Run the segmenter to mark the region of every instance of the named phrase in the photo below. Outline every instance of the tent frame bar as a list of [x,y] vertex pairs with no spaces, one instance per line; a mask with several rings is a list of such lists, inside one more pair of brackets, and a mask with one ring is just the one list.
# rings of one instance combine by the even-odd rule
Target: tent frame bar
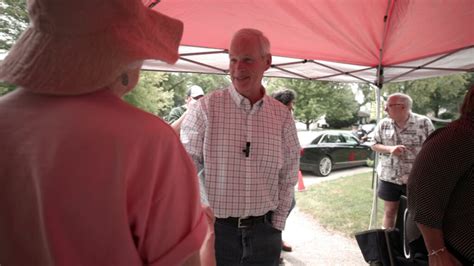
[[[466,47],[465,47],[452,51],[430,61],[417,67],[412,67],[412,69],[406,72],[392,78],[387,81],[388,82],[394,80],[420,69],[424,69],[426,66],[436,62],[447,57],[466,49],[469,49],[474,47],[474,45]],[[474,69],[470,69],[471,72]]]
[[424,70],[432,70],[449,71],[468,72],[474,72],[474,68],[469,69],[457,68],[449,68],[431,67],[426,67],[418,66],[420,67],[406,66],[390,66],[390,68],[401,68],[405,69]]
[[[308,80],[322,80],[333,77],[346,75],[359,80],[365,83],[371,84],[381,88],[385,82],[390,82],[418,70],[432,70],[458,72],[474,72],[474,68],[453,68],[431,67],[428,66],[442,59],[464,50],[474,48],[474,45],[457,49],[450,52],[421,65],[417,66],[391,65],[384,66],[382,63],[384,52],[383,47],[388,29],[389,17],[390,12],[389,8],[393,2],[389,1],[384,21],[385,25],[382,40],[382,45],[380,49],[379,60],[379,65],[372,67],[367,67],[362,69],[350,71],[344,71],[312,59],[305,59],[279,64],[272,64],[271,67],[295,76],[295,78],[300,78]],[[336,72],[336,74],[316,77],[311,77],[283,68],[283,66],[288,66],[307,63],[310,62]],[[188,53],[180,54],[180,59],[187,62],[208,68],[220,72],[215,74],[228,74],[229,70],[220,68],[193,60],[185,57],[215,54],[228,54],[228,49],[221,49],[223,50]],[[370,70],[371,69],[377,69],[376,80],[372,82],[366,79],[353,75],[353,73]],[[384,68],[408,69],[410,70],[393,77],[386,81],[384,79]],[[201,73],[207,73],[202,71],[176,71],[178,72]],[[273,77],[282,78],[282,77],[270,75],[266,77]]]
[[310,80],[310,78],[308,77],[295,72],[282,68],[278,65],[271,65],[271,67],[287,73],[300,77],[307,80]]
[[[292,62],[277,64],[272,64],[271,67],[296,76],[309,80],[318,80],[332,77],[342,75],[347,75],[355,78],[367,83],[374,84],[369,81],[365,79],[352,75],[351,74],[371,69],[374,67],[368,67],[361,69],[350,71],[343,71],[339,69],[332,67],[314,60],[304,59],[305,60],[301,60]],[[328,75],[324,76],[316,77],[308,77],[304,75],[297,73],[291,71],[280,67],[282,66],[286,66],[298,64],[302,64],[309,63],[307,62],[313,63],[332,70],[338,72],[337,74]]]
[[350,74],[361,71],[363,70],[358,70],[350,72],[345,72],[333,67],[327,65],[313,60],[310,60],[310,62],[311,62],[318,65],[325,67],[334,71],[338,72],[340,73],[336,75],[326,76],[329,77],[340,75],[345,75],[350,76],[357,79],[367,83],[373,84],[374,83],[367,80],[357,76]]
[[200,52],[190,53],[186,53],[180,54],[180,57],[185,56],[195,56],[200,55],[217,54],[221,53],[224,54],[228,54],[228,50],[227,49],[223,49],[225,50],[213,51]]
[[304,64],[308,62],[308,60],[306,59],[302,59],[304,60],[300,60],[292,62],[277,64],[272,64],[272,68],[273,67],[279,66],[277,67],[286,66],[298,64]]
[[189,59],[182,57],[180,57],[180,60],[186,61],[191,63],[206,67],[212,69],[222,72],[223,74],[227,74],[228,72],[228,70],[218,68],[213,66],[198,62],[194,60]]
[[[341,73],[335,74],[324,76],[322,76],[314,78],[310,78],[310,80],[315,80],[328,78],[337,76],[342,75],[348,75],[352,73],[357,73],[363,71],[369,70],[375,68],[373,67],[367,67],[362,69],[350,71],[349,72],[345,72],[339,71]],[[375,84],[362,78],[356,77],[357,78],[364,81],[365,82],[372,85]]]

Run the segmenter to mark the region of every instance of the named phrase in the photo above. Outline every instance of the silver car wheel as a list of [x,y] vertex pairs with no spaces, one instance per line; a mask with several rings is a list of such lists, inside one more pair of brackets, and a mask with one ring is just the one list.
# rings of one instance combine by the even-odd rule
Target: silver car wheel
[[330,158],[326,156],[322,158],[319,163],[319,171],[323,177],[329,175],[332,169],[332,163]]

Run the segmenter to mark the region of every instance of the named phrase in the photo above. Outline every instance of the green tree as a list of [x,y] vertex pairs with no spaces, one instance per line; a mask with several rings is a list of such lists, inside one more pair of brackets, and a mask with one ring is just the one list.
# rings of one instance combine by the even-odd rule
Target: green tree
[[26,28],[29,22],[27,14],[26,4],[26,0],[2,0],[0,3],[0,50],[9,50],[13,44],[18,38],[20,35]]
[[346,84],[334,83],[332,90],[332,94],[330,98],[326,99],[328,106],[326,116],[326,121],[331,127],[336,128],[343,128],[349,126],[357,121],[357,113],[360,107],[359,103],[355,100],[355,96],[350,87]]
[[143,110],[162,117],[167,115],[168,110],[173,106],[173,92],[167,91],[161,86],[168,78],[170,74],[156,72],[141,71],[139,82],[135,88],[124,96],[124,100],[133,105]]
[[2,96],[14,90],[16,86],[12,85],[2,82],[0,82],[0,96]]
[[413,100],[413,111],[417,113],[424,114],[432,113],[434,117],[439,118],[442,111],[456,113],[466,91],[467,91],[471,74],[455,74],[457,75],[452,75],[427,79],[411,81],[407,81],[399,83],[388,84],[384,86],[383,92],[385,96],[395,92],[402,92],[411,96]]
[[218,75],[195,74],[181,73],[171,73],[148,71],[142,71],[136,88],[123,97],[126,101],[135,106],[146,111],[161,117],[165,117],[173,107],[181,105],[185,102],[187,88],[192,85],[198,85],[202,87],[205,92],[209,92],[217,88],[221,88],[229,85],[230,81],[226,76]]
[[168,79],[161,84],[166,91],[173,92],[173,106],[179,106],[184,104],[186,96],[186,92],[189,86],[193,85],[197,85],[203,88],[204,92],[207,93],[217,89],[226,87],[230,84],[230,80],[227,75],[200,74],[178,73],[170,73]]
[[295,109],[295,118],[300,121],[306,124],[308,130],[310,125],[318,120],[323,116],[344,120],[354,118],[354,113],[359,109],[354,98],[354,94],[348,85],[334,82],[315,81],[296,79],[280,79],[274,78],[268,80],[267,86],[269,93],[281,88],[289,88],[294,90],[297,94]]
[[375,101],[375,95],[373,87],[368,84],[364,83],[358,83],[357,85],[357,89],[362,93],[363,97],[363,100],[360,104],[359,102],[359,107],[366,105],[367,103],[371,103]]
[[467,87],[470,88],[472,86],[474,86],[474,72],[469,72],[471,73],[466,73],[465,75],[466,79],[468,82],[468,83]]
[[[21,34],[26,28],[29,20],[27,14],[26,4],[26,0],[2,0],[0,3],[0,52],[8,51]],[[16,86],[12,85],[2,82],[0,82],[0,96],[4,95],[14,90]]]
[[294,113],[296,120],[300,121],[305,124],[307,129],[309,130],[310,125],[315,122],[325,114],[325,107],[323,98],[329,94],[329,89],[326,83],[297,79],[293,79],[273,78],[268,80],[267,88],[269,94],[276,90],[286,88],[293,89],[297,94],[296,101],[294,107]]
[[203,90],[207,93],[215,90],[224,88],[230,85],[231,83],[230,79],[228,75],[205,74],[186,74],[189,75],[188,81],[188,85],[198,85],[203,88]]

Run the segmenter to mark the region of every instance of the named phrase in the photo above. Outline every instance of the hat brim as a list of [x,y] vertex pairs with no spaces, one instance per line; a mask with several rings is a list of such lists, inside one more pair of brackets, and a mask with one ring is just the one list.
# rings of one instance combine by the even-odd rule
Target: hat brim
[[32,92],[62,95],[73,95],[89,93],[110,85],[131,63],[142,60],[151,59],[161,60],[172,64],[179,58],[178,49],[183,31],[183,25],[181,21],[166,16],[143,6],[144,10],[136,20],[111,26],[103,31],[80,36],[54,35],[38,31],[32,27],[28,28],[18,40],[0,66],[0,80],[20,86]]

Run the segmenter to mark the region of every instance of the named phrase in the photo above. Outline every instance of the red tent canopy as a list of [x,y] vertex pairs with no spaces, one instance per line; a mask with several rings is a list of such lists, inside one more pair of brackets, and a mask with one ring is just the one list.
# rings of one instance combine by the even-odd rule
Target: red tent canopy
[[[165,14],[183,21],[185,26],[179,60],[176,65],[170,65],[157,61],[146,61],[144,68],[150,70],[225,74],[228,70],[228,57],[226,49],[234,32],[241,28],[248,27],[259,29],[270,39],[273,58],[273,67],[266,72],[267,76],[350,82],[367,82],[377,84],[436,76],[463,71],[474,71],[474,0],[347,0],[341,1],[331,0],[161,0],[153,8]],[[156,0],[144,0],[145,4],[153,5]]]

